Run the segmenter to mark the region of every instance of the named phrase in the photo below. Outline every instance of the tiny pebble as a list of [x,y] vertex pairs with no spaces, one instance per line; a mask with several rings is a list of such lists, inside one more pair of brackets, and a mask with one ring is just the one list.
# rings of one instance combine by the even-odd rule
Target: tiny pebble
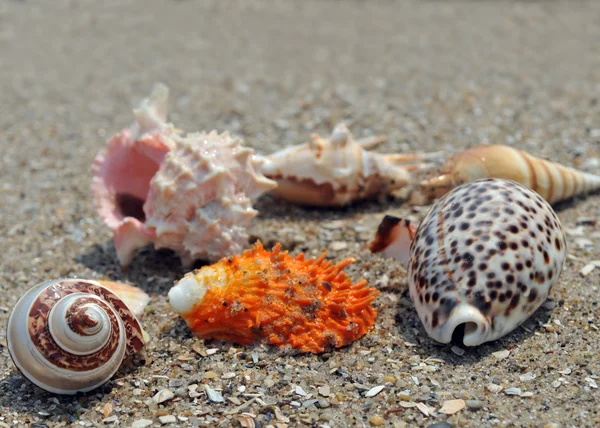
[[329,400],[325,399],[319,399],[318,402],[319,407],[322,408],[327,408],[331,405],[330,404]]
[[488,392],[489,391],[493,393],[499,393],[503,388],[502,386],[495,384],[491,383],[487,385]]
[[590,263],[590,264],[585,265],[580,271],[579,273],[584,277],[585,277],[591,273],[595,268],[596,267],[595,265]]
[[169,424],[174,423],[177,421],[175,416],[173,415],[166,415],[164,416],[159,416],[158,418],[161,424],[166,425],[164,424]]
[[427,426],[427,428],[452,428],[452,425],[446,422],[438,422],[440,423],[435,423]]
[[378,415],[373,415],[369,420],[370,424],[374,426],[381,426],[385,424],[385,422],[384,418]]
[[521,395],[521,389],[517,387],[512,387],[504,390],[504,393],[507,395]]
[[492,354],[498,361],[502,360],[506,358],[510,355],[510,351],[508,350],[503,350],[492,353]]
[[213,379],[217,377],[219,375],[213,371],[208,371],[204,373],[204,378],[207,379]]
[[530,372],[527,373],[519,376],[519,379],[523,382],[527,382],[532,380],[536,378],[536,375]]
[[118,417],[116,415],[112,415],[112,416],[106,418],[101,421],[106,424],[114,423],[118,421]]
[[397,380],[397,378],[393,376],[387,376],[382,380],[386,383],[390,383],[395,384]]
[[156,404],[159,404],[169,400],[173,399],[175,395],[174,394],[171,390],[167,389],[163,389],[154,395],[153,400]]
[[344,250],[348,248],[348,244],[346,242],[340,241],[335,241],[330,244],[331,251],[340,251]]
[[456,346],[452,346],[451,351],[452,349],[452,352],[459,356],[461,356],[465,354],[465,350],[464,350],[461,348]]
[[478,400],[466,400],[465,402],[467,407],[470,409],[476,410],[481,409],[483,408],[485,404],[484,401]]
[[318,388],[318,393],[323,396],[327,397],[330,396],[331,392],[330,386],[328,385],[324,385]]
[[131,428],[144,428],[152,425],[153,423],[153,421],[146,419],[140,419],[135,421],[134,421],[131,426]]

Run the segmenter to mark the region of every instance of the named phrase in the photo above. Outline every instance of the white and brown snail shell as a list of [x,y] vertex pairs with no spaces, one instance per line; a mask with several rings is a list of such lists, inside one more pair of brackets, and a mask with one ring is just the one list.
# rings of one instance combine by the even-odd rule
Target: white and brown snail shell
[[80,279],[58,279],[44,282],[33,287],[18,301],[9,318],[7,336],[9,352],[14,363],[21,373],[36,385],[50,392],[61,394],[73,394],[92,390],[108,381],[120,367],[124,358],[140,350],[145,344],[145,334],[139,321],[120,297],[108,288],[95,281]]

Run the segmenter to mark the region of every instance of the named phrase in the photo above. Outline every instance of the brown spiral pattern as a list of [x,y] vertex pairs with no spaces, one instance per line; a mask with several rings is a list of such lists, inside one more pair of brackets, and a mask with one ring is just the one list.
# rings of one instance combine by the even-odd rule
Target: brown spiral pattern
[[[42,291],[32,305],[30,310],[28,319],[29,335],[35,347],[46,360],[57,367],[74,371],[88,371],[99,367],[109,360],[119,346],[120,327],[117,316],[121,318],[126,333],[127,347],[126,353],[130,354],[142,348],[144,344],[142,329],[139,323],[135,317],[117,295],[102,287],[83,282],[69,282],[65,281],[54,284]],[[81,292],[100,297],[102,301],[96,299],[83,297],[69,308],[69,315],[74,315],[78,313],[78,307],[88,303],[93,303],[100,306],[108,315],[111,325],[111,335],[107,343],[98,351],[88,355],[75,355],[61,348],[55,341],[50,333],[48,317],[52,308],[59,300],[68,295]],[[66,320],[73,331],[79,332],[80,328],[73,326],[78,322],[72,318]]]

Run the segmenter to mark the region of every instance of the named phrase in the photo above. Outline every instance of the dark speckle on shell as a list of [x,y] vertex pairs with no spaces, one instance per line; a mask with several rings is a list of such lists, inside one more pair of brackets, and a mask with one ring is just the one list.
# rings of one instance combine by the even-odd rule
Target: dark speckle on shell
[[502,337],[520,324],[542,304],[561,273],[566,254],[565,236],[558,218],[549,204],[536,193],[514,181],[499,179],[485,179],[459,186],[434,204],[421,223],[411,246],[409,266],[409,286],[411,298],[429,335],[442,343],[449,343],[455,328],[464,328],[463,324],[472,321],[465,334],[471,333],[471,338],[465,341],[465,345],[475,345]]

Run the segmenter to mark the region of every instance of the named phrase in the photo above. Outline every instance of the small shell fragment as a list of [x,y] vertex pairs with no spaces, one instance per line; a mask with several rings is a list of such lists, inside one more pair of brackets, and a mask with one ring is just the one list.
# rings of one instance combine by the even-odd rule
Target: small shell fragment
[[140,288],[135,286],[119,282],[104,280],[95,280],[99,283],[109,289],[121,298],[135,316],[140,317],[143,313],[145,308],[150,301],[150,296]]
[[385,215],[379,225],[373,240],[369,245],[369,248],[372,253],[379,253],[384,257],[392,258],[398,261],[406,268],[408,264],[409,256],[410,244],[416,233],[416,229],[408,220],[389,215]]
[[426,404],[420,402],[416,404],[417,409],[420,411],[427,417],[429,416],[429,410]]
[[521,395],[522,392],[520,388],[516,387],[512,387],[504,390],[504,393],[507,395]]
[[503,387],[499,385],[491,383],[487,385],[488,392],[489,391],[493,393],[498,393],[502,391],[503,389]]
[[370,389],[370,390],[365,393],[365,397],[373,397],[380,393],[385,387],[385,385],[380,385]]
[[519,379],[523,382],[528,382],[535,379],[536,377],[535,373],[529,372],[519,376]]
[[460,399],[454,399],[456,400],[452,400],[444,401],[442,408],[439,411],[442,413],[449,415],[455,414],[466,407],[466,403],[464,400]]
[[586,265],[580,270],[580,274],[584,277],[588,276],[596,267],[596,265],[591,263]]
[[223,397],[220,393],[209,386],[204,384],[204,388],[210,401],[213,402],[217,403],[221,403],[225,401]]
[[506,358],[510,355],[510,351],[508,350],[503,350],[492,353],[492,354],[498,361],[502,360]]

